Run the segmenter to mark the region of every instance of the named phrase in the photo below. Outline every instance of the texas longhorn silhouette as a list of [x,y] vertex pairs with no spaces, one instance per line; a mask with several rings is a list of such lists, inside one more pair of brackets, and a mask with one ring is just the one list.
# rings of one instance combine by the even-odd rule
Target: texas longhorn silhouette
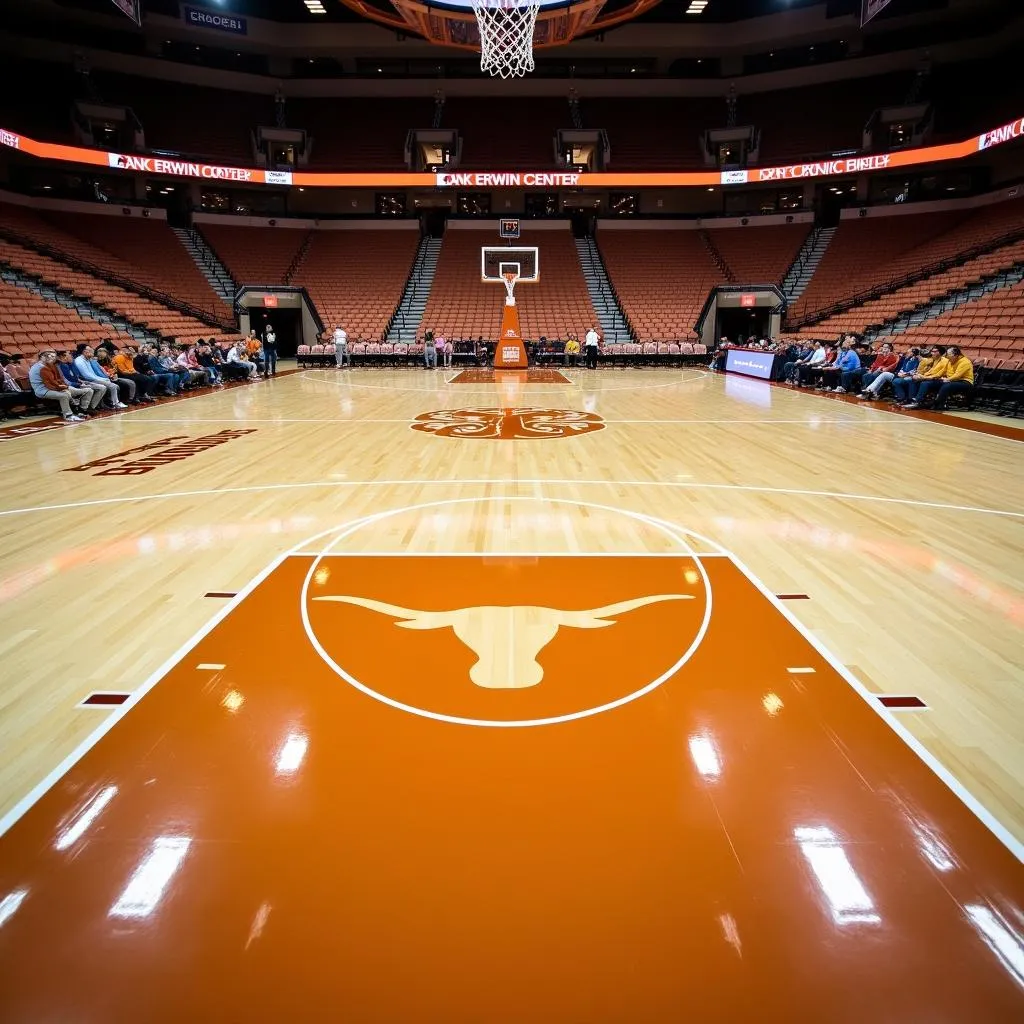
[[456,635],[478,658],[469,675],[476,685],[487,688],[526,688],[537,684],[543,679],[543,670],[537,660],[541,651],[555,636],[561,626],[586,629],[607,627],[615,623],[614,617],[651,604],[672,600],[691,600],[693,595],[665,594],[637,598],[588,610],[570,611],[540,606],[481,606],[442,611],[421,611],[365,598],[346,596],[322,596],[313,600],[337,602],[359,606],[393,618],[398,626],[409,629],[427,630],[451,627]]

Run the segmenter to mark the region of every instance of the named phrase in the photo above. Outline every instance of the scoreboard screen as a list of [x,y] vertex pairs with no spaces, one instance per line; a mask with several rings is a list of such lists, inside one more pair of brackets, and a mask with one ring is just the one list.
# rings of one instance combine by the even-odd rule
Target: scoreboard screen
[[500,220],[499,233],[501,238],[506,239],[518,239],[520,236],[520,223],[518,219],[510,219],[506,218]]

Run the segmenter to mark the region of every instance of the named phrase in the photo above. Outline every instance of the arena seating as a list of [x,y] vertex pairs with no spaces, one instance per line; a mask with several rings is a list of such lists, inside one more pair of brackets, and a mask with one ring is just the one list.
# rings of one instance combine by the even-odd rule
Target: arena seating
[[38,211],[15,205],[0,204],[0,224],[37,243],[48,245],[108,272],[169,295],[181,302],[187,302],[223,320],[231,319],[231,308],[217,296],[165,221],[122,218],[111,216]]
[[765,284],[780,284],[811,230],[812,224],[791,224],[742,229],[733,228],[707,231],[710,239],[733,273],[736,283]]
[[772,165],[825,155],[837,150],[862,148],[864,128],[875,108],[902,105],[913,79],[913,74],[908,71],[868,78],[820,84],[813,87],[815,110],[829,111],[826,117],[793,116],[807,108],[808,89],[804,88],[740,95],[738,99],[738,124],[752,124],[761,130],[760,165]]
[[[895,283],[938,263],[954,260],[976,247],[992,244],[1012,232],[1024,231],[1024,200],[1017,199],[969,210],[842,222],[804,296],[790,311],[791,320],[807,311],[807,296],[811,294],[812,308],[820,308],[861,291],[893,282],[893,291],[801,329],[804,333],[859,331],[931,298],[1009,266],[1021,257],[1013,247],[971,260],[969,266],[949,268],[902,288]],[[891,253],[886,260],[872,254],[876,242],[881,251]],[[826,288],[834,289],[831,298],[825,302]]]
[[[407,132],[412,128],[428,128],[432,122],[433,100],[425,97],[396,99],[353,98],[290,99],[287,103],[287,118],[289,126],[307,131],[314,138],[309,165],[311,169],[344,171],[372,169],[383,171],[405,171],[404,149]],[[273,125],[272,120],[260,122]]]
[[[40,213],[40,218],[89,244],[96,254],[94,261],[104,268],[127,265],[130,269],[126,276],[140,284],[162,292],[223,319],[231,318],[231,307],[216,294],[165,220],[69,213],[63,212]],[[117,262],[112,264],[111,255]]]
[[558,129],[569,127],[571,122],[569,107],[564,98],[538,98],[523,102],[508,101],[500,103],[500,116],[496,116],[496,101],[492,99],[472,99],[453,97],[445,102],[442,126],[459,129],[462,139],[462,168],[473,170],[510,169],[514,170],[554,168],[554,137]]
[[[176,338],[183,343],[213,336],[226,339],[236,336],[215,329],[200,321],[85,272],[80,271],[31,249],[0,239],[0,263],[5,263],[48,284],[68,291],[97,307],[114,313],[165,338]],[[103,327],[108,337],[114,331],[114,327]],[[55,303],[47,303],[54,307],[54,311],[65,309]],[[88,340],[87,334],[78,340]],[[85,324],[96,323],[86,319]]]
[[892,265],[902,255],[913,251],[962,223],[967,215],[963,210],[937,213],[859,219],[841,221],[829,246],[802,296],[790,307],[789,318],[793,320],[894,279]]
[[645,100],[605,99],[586,99],[581,101],[582,114],[586,128],[607,130],[611,149],[610,170],[657,170],[704,169],[700,147],[700,140],[705,129],[724,126],[727,108],[721,98],[689,98],[671,99],[654,98]]
[[[422,325],[451,339],[496,338],[500,325],[505,292],[500,284],[483,283],[480,278],[481,245],[493,244],[492,236],[476,231],[449,230],[444,239]],[[535,284],[520,284],[516,292],[523,338],[535,341],[541,337],[564,338],[569,331],[582,338],[586,330],[597,323],[570,231],[530,231],[524,228],[517,245],[538,247],[540,252],[540,281]]]
[[893,290],[878,298],[865,302],[801,329],[800,334],[816,337],[830,337],[849,332],[862,333],[870,326],[882,323],[948,292],[979,282],[985,278],[1024,260],[1024,239],[999,248],[913,283]]
[[96,345],[108,337],[119,345],[121,332],[115,327],[100,323],[26,289],[0,280],[0,351],[10,355],[20,355],[33,360],[40,349],[48,346],[56,348],[72,348],[81,343]]
[[419,239],[418,232],[411,230],[326,230],[314,232],[304,255],[290,283],[306,288],[330,334],[338,324],[347,331],[350,342],[361,340],[380,342],[394,313],[410,271]]
[[1024,357],[1024,281],[1013,286],[988,293],[978,299],[949,311],[919,326],[911,328],[902,336],[908,345],[959,345],[971,358],[982,359],[994,369],[1002,365],[1017,366]]
[[638,342],[693,341],[695,323],[711,288],[724,284],[726,280],[695,230],[608,230],[600,233],[598,242],[609,277]]
[[219,223],[202,223],[195,225],[237,284],[259,285],[284,284],[286,274],[307,238],[309,232],[296,229],[242,227]]
[[[209,88],[177,82],[169,83],[136,76],[97,71],[92,76],[104,101],[130,107],[143,126],[146,147],[205,157],[218,162],[247,167],[253,164],[251,132],[256,125],[274,125],[273,97],[269,95]],[[193,112],[201,111],[203,116],[187,116]]]

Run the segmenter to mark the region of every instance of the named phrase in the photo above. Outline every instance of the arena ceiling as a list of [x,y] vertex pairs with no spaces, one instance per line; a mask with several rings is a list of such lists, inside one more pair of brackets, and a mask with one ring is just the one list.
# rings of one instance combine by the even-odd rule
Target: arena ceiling
[[[654,9],[640,16],[641,23],[673,24],[731,22],[772,15],[784,11],[816,6],[826,8],[828,17],[841,17],[856,14],[862,0],[709,0],[700,15],[688,15],[689,0],[662,0]],[[323,14],[313,15],[302,0],[195,0],[194,5],[250,17],[288,23],[316,21],[358,23],[362,18],[341,0],[322,0]],[[879,17],[903,16],[947,8],[950,0],[892,0],[889,10]],[[179,0],[142,0],[144,12],[177,18],[179,10]],[[62,7],[106,13],[111,6],[111,0],[56,0]],[[605,12],[629,7],[633,0],[607,0]],[[389,0],[363,0],[367,5],[389,11]],[[444,6],[443,0],[437,0],[436,6]]]

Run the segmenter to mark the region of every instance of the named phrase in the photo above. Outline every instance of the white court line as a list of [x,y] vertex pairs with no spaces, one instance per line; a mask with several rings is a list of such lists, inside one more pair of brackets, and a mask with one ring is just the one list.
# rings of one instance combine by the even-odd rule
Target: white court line
[[287,556],[286,552],[276,558],[250,581],[242,590],[163,663],[134,691],[126,702],[111,709],[111,714],[50,772],[0,818],[0,837],[4,834],[96,745],[159,681],[182,661],[190,651],[218,625],[282,563]]
[[[544,551],[540,552],[520,551],[431,551],[421,552],[399,551],[367,551],[355,550],[343,552],[292,550],[289,557],[349,558],[356,557],[402,557],[409,558],[440,557],[449,558],[454,557],[485,558],[499,560],[509,558],[603,557],[612,558],[678,558],[682,555],[679,551],[661,552],[639,551]],[[691,557],[710,558],[731,557],[724,549],[706,552],[689,551],[681,553]],[[531,500],[545,502],[553,499],[523,496],[521,500]],[[482,498],[470,498],[463,501],[482,501]]]
[[[225,605],[187,642],[146,679],[125,704],[119,706],[55,768],[11,808],[0,820],[0,837],[4,834],[50,789],[173,668],[268,577],[285,559],[306,545],[349,527],[351,532],[368,522],[382,518],[378,513],[317,533],[276,558]],[[1024,861],[1024,847],[887,709],[877,703],[876,696],[868,691],[802,624],[752,572],[736,556],[721,549],[747,578],[808,643],[868,704],[883,720],[1019,861]],[[639,513],[632,513],[634,517],[654,524],[667,522]],[[702,540],[709,540],[691,531],[686,531]],[[531,500],[546,501],[546,497],[536,496]],[[682,529],[674,524],[667,524],[677,531]]]
[[786,671],[791,674],[812,674],[816,673],[816,669],[812,667],[788,667]]
[[659,487],[698,490],[713,490],[826,498],[900,505],[941,510],[985,514],[1011,518],[1024,518],[1024,512],[919,500],[842,492],[752,485],[701,483],[670,481],[496,478],[482,479],[393,479],[302,482],[296,483],[250,485],[230,488],[212,488],[87,500],[0,510],[0,517],[36,512],[57,511],[145,501],[205,496],[218,494],[257,493],[282,490],[326,489],[339,487],[400,486],[422,487],[427,486],[544,486]]
[[[853,419],[753,419],[749,418],[723,419],[611,419],[601,416],[605,424],[695,425],[732,424],[764,426],[778,424],[810,426],[814,428],[829,424],[862,427],[875,427],[888,424],[905,425],[914,421],[891,417],[884,421]],[[420,413],[411,413],[405,418],[294,418],[234,416],[226,417],[200,418],[185,416],[172,419],[155,418],[133,421],[142,424],[237,423],[296,424],[331,424],[341,427],[368,424],[411,424]],[[461,411],[466,407],[450,406],[436,411],[454,412]]]
[[735,555],[730,554],[732,562],[802,637],[875,712],[1018,860],[1024,862],[1024,845],[989,812],[951,772],[885,707],[878,702],[877,695],[868,690],[801,622]]
[[[319,382],[331,384],[336,386],[378,390],[416,392],[427,392],[439,390],[438,384],[450,387],[452,393],[467,394],[475,393],[486,394],[493,394],[498,385],[495,381],[495,389],[475,392],[467,390],[465,385],[451,384],[444,380],[433,382],[425,381],[425,386],[412,388],[373,384],[359,384],[346,380],[332,380],[326,377],[311,377],[312,374],[330,372],[321,370],[306,370],[301,372],[302,376]],[[697,375],[659,383],[606,387],[595,387],[591,389],[596,393],[608,393],[616,391],[631,391],[670,387],[696,382],[710,375],[710,371],[695,369],[680,371]],[[524,381],[524,386],[550,388],[554,390],[578,390],[589,381],[595,382],[600,379],[583,375],[576,378],[570,378],[570,384],[543,384]]]
[[[706,572],[685,534],[713,545],[712,541],[696,533],[639,512],[571,498],[555,498],[539,496],[524,496],[507,499],[495,496],[448,498],[379,512],[342,530],[321,554],[328,555],[334,546],[362,528],[399,514],[468,503],[489,503],[509,500],[516,501],[563,504],[615,513],[655,526],[685,549],[676,556],[690,557],[697,569],[704,587],[705,607],[701,623],[691,643],[676,662],[658,677],[631,693],[602,705],[567,714],[538,719],[518,720],[477,719],[439,713],[403,703],[366,685],[345,671],[324,648],[311,625],[308,612],[310,584],[322,559],[317,556],[311,563],[305,577],[299,599],[300,616],[307,639],[326,665],[347,683],[367,696],[395,709],[434,721],[463,726],[506,729],[549,726],[577,721],[619,708],[645,696],[671,679],[699,648],[710,624],[713,606],[713,592]],[[356,551],[346,557],[359,556]],[[577,557],[575,553],[569,552],[568,557]],[[491,557],[508,557],[499,554]]]
[[227,666],[223,664],[205,663],[201,663],[196,666],[196,670],[205,671],[219,671],[224,669]]

